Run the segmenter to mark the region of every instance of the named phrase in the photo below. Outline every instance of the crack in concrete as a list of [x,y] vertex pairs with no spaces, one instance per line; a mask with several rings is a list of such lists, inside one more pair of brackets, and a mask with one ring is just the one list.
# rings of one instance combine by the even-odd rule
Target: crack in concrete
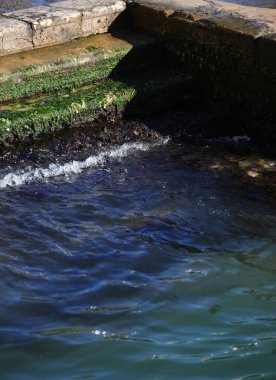
[[[31,31],[31,35],[30,40],[29,40],[33,47],[33,49],[35,49],[34,38],[33,28],[32,23],[25,20],[19,19],[17,17],[13,17],[11,13],[11,16],[6,16],[5,14],[1,14],[0,17],[5,19],[8,20],[12,19],[22,23],[30,27]],[[2,46],[4,43],[4,36],[2,36]]]
[[33,50],[34,48],[35,50],[36,46],[34,42],[34,35],[35,31],[34,27],[32,23],[28,23],[27,21],[27,24],[29,24],[31,28],[32,32],[32,37],[31,42],[33,46]]

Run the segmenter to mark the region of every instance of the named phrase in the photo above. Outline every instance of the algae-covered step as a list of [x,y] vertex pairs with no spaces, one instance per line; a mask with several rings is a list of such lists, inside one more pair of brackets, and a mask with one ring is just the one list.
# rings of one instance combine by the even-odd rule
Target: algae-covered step
[[114,119],[121,117],[122,113],[130,115],[147,114],[163,110],[171,104],[170,100],[183,86],[186,80],[185,76],[172,70],[158,70],[154,71],[150,70],[139,75],[125,76],[123,82],[118,73],[114,74],[114,78],[107,78],[94,84],[83,86],[72,91],[61,93],[57,95],[43,95],[39,97],[26,99],[4,104],[0,108],[0,148],[10,148],[17,144],[31,141],[47,133],[54,132],[63,128],[72,128],[88,122],[92,122],[103,116],[107,117],[108,115]]
[[135,98],[151,96],[152,91],[161,87],[166,88],[179,81],[180,75],[170,74],[166,83],[163,78],[166,74],[157,69],[164,56],[164,49],[154,39],[139,35],[128,33],[126,39],[108,34],[70,42],[61,47],[51,47],[26,53],[26,60],[19,54],[12,57],[3,57],[0,61],[0,69],[3,73],[0,77],[0,144],[2,148],[11,148],[15,145],[30,141],[45,134],[65,128],[77,126],[86,122],[93,122],[102,115],[112,114],[116,119],[130,105]]
[[[164,48],[153,39],[139,35],[128,34],[127,41],[120,38],[109,35],[100,38],[96,37],[68,43],[65,47],[65,55],[59,59],[53,58],[53,60],[37,58],[41,54],[38,50],[32,53],[30,61],[39,62],[22,68],[13,62],[15,69],[4,73],[0,78],[0,149],[11,149],[20,144],[31,142],[47,134],[66,128],[72,128],[87,123],[91,123],[103,116],[115,119],[119,118],[123,115],[145,115],[169,107],[179,89],[183,89],[183,84],[186,80],[182,73],[170,68],[166,61]],[[52,47],[46,49],[49,56],[58,48]]]
[[115,68],[119,65],[120,71],[131,72],[136,72],[149,65],[158,64],[163,61],[164,49],[154,39],[140,35],[135,35],[128,33],[123,36],[114,36],[110,34],[106,34],[99,36],[95,36],[67,43],[62,45],[45,48],[26,53],[0,58],[0,103],[43,94],[51,94],[66,90],[70,90],[87,84],[91,84],[110,75]]
[[120,61],[129,51],[129,49],[119,49],[106,52],[100,49],[94,49],[98,53],[84,59],[61,62],[60,64],[49,65],[44,67],[38,66],[29,66],[24,69],[6,76],[0,79],[0,102],[14,100],[33,96],[37,94],[44,94],[51,93],[63,90],[71,90],[85,84],[91,84],[109,75]]
[[22,142],[27,139],[35,138],[44,133],[58,130],[67,126],[72,127],[80,123],[94,120],[100,116],[103,112],[107,112],[112,109],[120,110],[124,106],[126,102],[130,101],[135,94],[135,90],[121,83],[110,80],[106,80],[97,84],[84,89],[77,90],[69,94],[65,94],[57,96],[48,96],[35,99],[31,99],[18,103],[15,102],[1,107],[0,116],[0,143],[2,146],[16,142]]

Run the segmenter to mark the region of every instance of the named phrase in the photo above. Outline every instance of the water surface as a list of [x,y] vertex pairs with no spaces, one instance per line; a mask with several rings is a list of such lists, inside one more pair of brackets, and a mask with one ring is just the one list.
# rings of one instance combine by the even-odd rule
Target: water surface
[[7,11],[11,11],[28,8],[33,7],[50,5],[52,3],[60,1],[58,0],[1,0],[0,5],[0,12]]
[[[180,143],[160,141],[160,145],[136,145],[120,155],[116,147],[102,160],[95,161],[79,170],[64,170],[61,176],[46,176],[29,177],[19,186],[14,186],[16,180],[0,190],[0,230],[0,369],[1,379],[67,379],[221,379],[262,379],[271,380],[276,378],[275,356],[276,352],[276,292],[275,279],[276,269],[275,242],[276,202],[266,189],[232,165],[225,165],[221,158]],[[34,173],[33,168],[24,168],[25,172]]]

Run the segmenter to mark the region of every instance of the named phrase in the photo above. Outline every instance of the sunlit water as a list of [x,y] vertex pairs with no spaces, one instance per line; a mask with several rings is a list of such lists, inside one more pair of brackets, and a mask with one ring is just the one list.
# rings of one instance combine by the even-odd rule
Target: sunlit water
[[60,173],[31,177],[36,172],[30,168],[12,175],[30,174],[21,184],[13,182],[0,190],[1,209],[0,228],[0,376],[2,380],[60,379],[191,379],[196,380],[219,379],[261,379],[272,380],[276,378],[276,287],[275,283],[276,263],[275,241],[276,207],[275,201],[263,188],[231,166],[223,170],[216,170],[212,164],[214,157],[178,143],[163,141],[159,144],[128,148],[127,154],[112,154],[117,148],[105,153],[105,158],[90,165],[82,165],[79,171],[69,170],[70,165]]

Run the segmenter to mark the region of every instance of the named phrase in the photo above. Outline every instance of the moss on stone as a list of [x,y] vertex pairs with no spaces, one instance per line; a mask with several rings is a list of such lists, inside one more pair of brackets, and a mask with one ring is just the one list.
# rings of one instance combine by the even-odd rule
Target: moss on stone
[[0,102],[14,100],[34,96],[37,94],[53,94],[51,93],[67,90],[71,90],[85,84],[95,83],[99,79],[107,77],[120,61],[129,51],[129,49],[118,49],[110,52],[95,63],[77,66],[62,70],[59,66],[56,71],[45,72],[39,73],[39,69],[35,66],[30,66],[24,69],[13,78],[7,78],[7,80],[0,84]]
[[190,74],[193,79],[194,92],[198,102],[204,102],[209,111],[215,114],[223,132],[226,123],[232,126],[233,133],[247,134],[252,137],[265,139],[276,138],[275,111],[276,94],[275,77],[275,44],[274,40],[255,38],[259,31],[259,27],[239,18],[231,17],[226,20],[218,17],[206,17],[192,21],[180,12],[174,12],[168,15],[160,9],[141,4],[135,4],[130,10],[133,23],[137,29],[154,35],[162,41],[166,47],[173,60],[179,62],[179,69]]
[[63,129],[75,127],[88,122],[92,122],[103,116],[121,117],[122,113],[130,117],[152,115],[173,107],[176,103],[177,94],[184,89],[185,77],[176,71],[165,68],[150,67],[139,72],[125,73],[124,66],[122,72],[118,71],[111,77],[93,84],[82,86],[71,91],[63,92],[57,95],[45,95],[35,98],[20,100],[0,106],[0,150],[6,150],[15,145],[34,140],[44,135]]
[[22,141],[29,139],[34,139],[42,134],[51,132],[66,127],[73,127],[81,123],[95,120],[103,113],[107,113],[111,111],[119,113],[124,107],[135,95],[135,89],[122,83],[111,80],[107,80],[99,83],[93,87],[75,92],[68,95],[54,96],[34,102],[26,109],[26,105],[22,104],[22,108],[18,107],[16,103],[6,107],[0,113],[0,145],[3,147],[15,142]]
[[87,45],[86,50],[90,52],[102,53],[103,51],[103,49],[98,47],[92,46],[88,46]]
[[172,99],[176,88],[182,85],[183,77],[176,72],[170,72],[165,63],[161,69],[159,65],[163,63],[164,49],[160,44],[156,44],[152,38],[132,48],[125,48],[94,51],[84,57],[76,56],[74,62],[68,61],[42,66],[33,65],[4,76],[0,77],[0,150],[8,150],[16,146],[27,143],[62,129],[70,128],[95,121],[102,116],[116,118],[120,117],[123,112],[128,115],[150,113],[155,109],[164,110],[164,103],[170,104],[167,98]]

